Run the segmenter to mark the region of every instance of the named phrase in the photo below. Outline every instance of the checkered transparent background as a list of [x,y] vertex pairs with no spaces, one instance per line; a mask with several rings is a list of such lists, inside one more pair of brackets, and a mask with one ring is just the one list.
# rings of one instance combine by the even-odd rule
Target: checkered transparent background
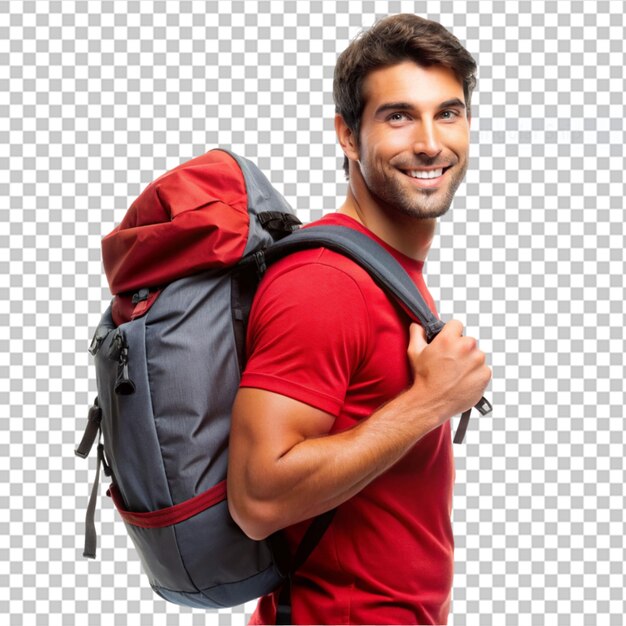
[[245,624],[254,604],[209,614],[168,604],[151,593],[123,526],[103,494],[97,516],[100,541],[97,561],[82,559],[84,513],[96,464],[72,455],[96,389],[87,345],[109,296],[100,262],[99,239],[119,222],[131,201],[152,178],[214,146],[229,147],[255,161],[307,222],[337,208],[346,192],[333,125],[332,76],[336,56],[361,29],[385,14],[410,11],[441,22],[464,43],[480,65],[474,98],[470,170],[448,214],[442,218],[426,267],[427,280],[443,319],[459,318],[487,355],[494,377],[486,395],[493,402],[494,414],[471,422],[464,446],[455,446],[457,473],[453,519],[456,542],[454,591],[449,624],[622,624],[624,612],[624,223],[624,6],[622,2],[420,1],[416,2],[20,1],[0,1],[0,196],[1,200],[0,419],[0,614],[5,625]]

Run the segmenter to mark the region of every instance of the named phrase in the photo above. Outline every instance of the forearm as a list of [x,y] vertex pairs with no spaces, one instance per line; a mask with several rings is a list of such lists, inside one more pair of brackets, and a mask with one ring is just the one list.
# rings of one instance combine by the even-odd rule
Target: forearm
[[426,402],[416,403],[413,390],[400,395],[353,428],[336,434],[306,439],[294,445],[272,463],[263,462],[263,468],[255,467],[254,460],[248,465],[246,481],[249,501],[253,502],[258,513],[258,535],[270,534],[276,530],[316,516],[341,504],[359,492],[404,456],[415,443],[437,426],[436,408]]

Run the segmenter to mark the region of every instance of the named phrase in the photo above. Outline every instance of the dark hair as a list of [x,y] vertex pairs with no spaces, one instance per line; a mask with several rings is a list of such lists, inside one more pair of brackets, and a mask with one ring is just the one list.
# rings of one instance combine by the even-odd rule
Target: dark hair
[[[468,118],[470,114],[471,96],[476,84],[476,62],[455,36],[438,23],[413,14],[399,14],[380,19],[371,28],[361,32],[338,57],[334,73],[333,92],[336,113],[342,116],[346,124],[354,133],[358,144],[362,112],[365,105],[362,92],[363,83],[367,75],[373,70],[398,64],[408,59],[422,66],[440,65],[451,69],[462,83]],[[344,158],[344,170],[348,179],[348,157]]]

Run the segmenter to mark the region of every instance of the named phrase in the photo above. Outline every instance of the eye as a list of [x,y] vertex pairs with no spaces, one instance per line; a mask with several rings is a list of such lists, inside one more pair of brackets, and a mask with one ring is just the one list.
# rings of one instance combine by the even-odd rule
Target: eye
[[408,118],[407,114],[402,112],[395,112],[388,116],[387,121],[398,122]]
[[455,117],[459,117],[459,113],[453,110],[446,110],[441,113],[441,115],[443,115],[450,112],[451,116],[452,117],[447,117],[443,119],[452,119]]

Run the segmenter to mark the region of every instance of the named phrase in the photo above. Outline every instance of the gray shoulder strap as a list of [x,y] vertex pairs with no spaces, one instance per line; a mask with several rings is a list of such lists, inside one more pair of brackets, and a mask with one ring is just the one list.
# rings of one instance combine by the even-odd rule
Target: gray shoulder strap
[[[316,226],[298,230],[270,246],[263,252],[255,254],[257,265],[262,267],[290,253],[307,248],[324,247],[345,255],[353,260],[365,269],[382,289],[396,300],[415,320],[419,321],[425,330],[428,344],[434,339],[444,326],[443,322],[435,317],[412,280],[397,260],[385,249],[365,234],[348,227],[336,226]],[[463,412],[453,443],[462,443],[468,425],[471,409]],[[484,416],[492,411],[492,405],[483,397],[474,407]]]
[[316,226],[298,230],[266,249],[265,260],[268,264],[292,252],[306,248],[325,247],[349,257],[365,269],[382,289],[396,299],[405,310],[424,327],[429,344],[445,324],[434,316],[415,285],[404,269],[392,255],[380,245],[366,235],[348,227],[338,226]]

